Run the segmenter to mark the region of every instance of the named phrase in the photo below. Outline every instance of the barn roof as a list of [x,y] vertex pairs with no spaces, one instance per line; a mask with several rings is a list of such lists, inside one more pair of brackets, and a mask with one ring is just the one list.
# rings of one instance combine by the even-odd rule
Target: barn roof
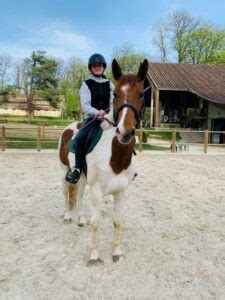
[[165,90],[188,91],[193,93],[197,95],[202,98],[211,102],[225,105],[225,65],[210,65],[190,64],[168,63],[149,63],[148,76],[150,80],[158,90]]

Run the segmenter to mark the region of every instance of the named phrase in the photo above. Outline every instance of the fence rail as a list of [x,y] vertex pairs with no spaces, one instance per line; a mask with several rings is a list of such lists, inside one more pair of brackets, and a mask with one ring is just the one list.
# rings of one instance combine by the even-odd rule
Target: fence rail
[[[65,127],[50,127],[42,126],[24,127],[0,126],[1,138],[1,147],[2,151],[6,150],[9,144],[13,145],[26,143],[31,145],[33,143],[37,151],[41,151],[42,148],[46,143],[51,144],[57,144],[59,137],[61,133]],[[171,140],[167,140],[170,148],[172,152],[176,152],[177,148],[177,145],[179,145],[178,134],[187,133],[198,133],[204,135],[204,142],[186,142],[190,145],[198,145],[202,146],[204,153],[208,153],[208,147],[219,146],[224,148],[225,144],[217,144],[209,142],[209,134],[224,134],[225,136],[225,131],[191,130],[182,129],[174,128],[175,129],[167,128],[160,128],[146,129],[141,127],[136,133],[136,135],[138,138],[138,148],[139,152],[142,152],[144,143],[143,140],[143,134],[147,132],[152,133],[153,138],[155,136],[154,133],[167,132],[171,133]],[[163,145],[159,142],[156,146],[164,145],[165,147],[165,142]]]

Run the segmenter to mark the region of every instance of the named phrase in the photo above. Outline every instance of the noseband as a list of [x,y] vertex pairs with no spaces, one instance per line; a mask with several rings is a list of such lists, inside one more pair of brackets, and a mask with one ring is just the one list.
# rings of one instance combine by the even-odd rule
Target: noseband
[[140,129],[140,124],[143,117],[145,107],[144,106],[144,98],[143,96],[141,100],[142,102],[141,110],[138,113],[138,110],[132,105],[127,103],[121,104],[116,112],[114,108],[114,112],[113,115],[115,124],[117,125],[118,120],[119,112],[125,108],[129,108],[133,111],[136,121],[137,122],[135,127],[138,129],[139,127]]

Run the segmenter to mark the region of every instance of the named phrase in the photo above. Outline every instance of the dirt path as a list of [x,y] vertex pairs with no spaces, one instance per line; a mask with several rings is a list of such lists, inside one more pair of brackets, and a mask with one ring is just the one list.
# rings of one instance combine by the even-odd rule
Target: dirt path
[[[86,267],[90,232],[89,226],[80,229],[74,224],[64,225],[62,219],[64,202],[61,190],[57,152],[25,153],[21,151],[16,153],[0,153],[0,206],[1,210],[0,219],[0,299],[7,299],[209,299],[225,299],[225,163],[225,156],[184,155],[166,155],[146,154],[137,156],[137,165],[139,175],[130,187],[127,198],[124,202],[123,217],[122,246],[125,256],[115,265],[111,260],[111,249],[113,232],[112,219],[112,199],[107,197],[103,205],[101,226],[98,237],[100,254],[106,264],[100,266]],[[89,215],[89,189],[85,193],[87,217]]]

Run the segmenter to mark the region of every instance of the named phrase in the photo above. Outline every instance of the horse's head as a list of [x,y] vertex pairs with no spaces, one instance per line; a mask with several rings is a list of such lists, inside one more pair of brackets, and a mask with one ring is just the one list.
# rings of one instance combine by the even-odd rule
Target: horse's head
[[141,120],[143,111],[143,82],[146,76],[148,68],[148,62],[146,58],[140,65],[137,75],[122,75],[121,69],[115,58],[112,63],[112,72],[115,79],[117,81],[114,92],[114,101],[113,105],[114,113],[114,120],[117,126],[117,130],[116,131],[118,139],[120,143],[129,143],[133,138],[135,134],[135,128],[139,128]]

